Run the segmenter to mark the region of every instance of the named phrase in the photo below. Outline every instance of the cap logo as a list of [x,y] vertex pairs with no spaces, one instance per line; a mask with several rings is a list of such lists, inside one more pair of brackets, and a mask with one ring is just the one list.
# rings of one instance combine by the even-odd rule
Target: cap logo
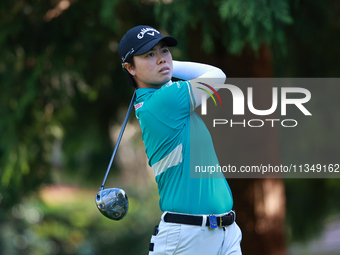
[[140,39],[142,39],[144,37],[145,33],[146,33],[151,36],[155,36],[154,35],[155,32],[159,34],[160,34],[160,32],[153,28],[142,28],[140,33],[137,34],[137,38]]

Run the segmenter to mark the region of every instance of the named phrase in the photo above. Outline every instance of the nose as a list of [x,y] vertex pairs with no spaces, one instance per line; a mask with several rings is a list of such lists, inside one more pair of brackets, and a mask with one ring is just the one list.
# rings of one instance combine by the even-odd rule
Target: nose
[[162,64],[166,62],[165,58],[164,57],[162,54],[158,54],[157,61],[158,64]]
[[158,64],[162,64],[166,62],[166,60],[162,57],[160,57],[159,61],[158,59]]

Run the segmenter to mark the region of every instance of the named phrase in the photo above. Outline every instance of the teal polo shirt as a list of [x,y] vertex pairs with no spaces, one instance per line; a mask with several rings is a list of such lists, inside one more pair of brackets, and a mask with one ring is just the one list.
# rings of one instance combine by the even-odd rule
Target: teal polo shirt
[[194,178],[190,177],[190,171],[195,171],[195,166],[214,166],[219,165],[210,134],[201,118],[194,111],[195,107],[195,100],[192,93],[192,89],[189,81],[170,82],[158,89],[150,88],[141,88],[136,90],[135,113],[140,125],[146,153],[149,160],[148,162],[154,171],[160,197],[159,205],[162,211],[190,214],[221,214],[230,211],[233,205],[233,198],[228,183],[221,172],[219,177],[214,174],[214,178],[208,178],[207,173],[202,173],[201,178]]

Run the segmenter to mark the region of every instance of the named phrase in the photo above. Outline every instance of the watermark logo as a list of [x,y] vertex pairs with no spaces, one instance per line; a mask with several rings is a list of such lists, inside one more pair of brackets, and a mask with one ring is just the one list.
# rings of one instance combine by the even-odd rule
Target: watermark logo
[[[253,87],[247,87],[247,91],[246,95],[238,86],[230,84],[221,84],[215,85],[215,89],[206,83],[198,82],[211,90],[216,95],[222,107],[222,100],[216,90],[218,88],[220,92],[226,89],[232,94],[232,112],[234,116],[239,115],[245,115],[245,107],[248,107],[249,112],[257,116],[267,116],[273,114],[279,107],[281,116],[287,116],[287,106],[291,105],[296,108],[306,116],[312,116],[311,112],[306,108],[305,104],[311,100],[311,94],[309,90],[301,87],[272,87],[271,96],[271,106],[266,109],[257,109],[254,105],[254,98]],[[252,127],[262,127],[266,122],[271,123],[271,126],[274,127],[275,122],[280,122],[283,127],[294,127],[298,125],[297,120],[293,119],[287,119],[283,120],[277,119],[258,119],[244,120],[241,122],[236,122],[232,120],[222,119],[214,119],[213,126],[225,124],[236,125],[240,125]],[[196,87],[208,93],[201,95],[201,115],[207,115],[207,94],[213,99],[215,106],[217,106],[217,102],[210,91],[204,88]],[[280,98],[280,104],[278,103]]]
[[[202,94],[202,102],[201,113],[202,115],[206,115],[207,109],[206,103],[207,97],[206,99],[206,94]],[[207,84],[202,82],[198,82],[198,83],[203,85],[210,89],[217,97],[222,107],[222,102],[220,97],[216,90],[211,86]],[[213,99],[215,106],[217,106],[216,100],[215,99],[213,95],[206,89],[199,87],[196,88],[203,90],[205,92]]]
[[[304,88],[286,87],[288,88],[281,88],[281,115],[286,115],[286,109],[288,104],[292,104],[296,106],[303,114],[311,116],[312,114],[307,110],[303,104],[308,102],[311,98],[311,92]],[[220,84],[215,86],[216,88],[227,89],[232,93],[233,101],[233,115],[244,115],[245,111],[244,108],[245,102],[245,98],[243,93],[241,89],[234,85]],[[253,90],[252,86],[247,88],[248,93],[247,102],[248,108],[252,114],[263,116],[269,115],[275,112],[277,108],[278,104],[278,88],[274,87],[272,89],[272,105],[270,109],[264,110],[259,110],[254,108],[253,101]],[[202,95],[202,101],[201,114],[206,116],[207,112],[206,100],[206,95]],[[286,95],[290,93],[296,93],[303,94],[305,98],[294,99],[288,99]],[[199,83],[204,85],[208,87],[215,93],[222,104],[220,97],[217,93],[215,89],[208,85],[200,82]],[[209,94],[212,98],[216,106],[217,105],[215,100],[211,94],[211,93],[204,89],[198,88],[203,90]]]

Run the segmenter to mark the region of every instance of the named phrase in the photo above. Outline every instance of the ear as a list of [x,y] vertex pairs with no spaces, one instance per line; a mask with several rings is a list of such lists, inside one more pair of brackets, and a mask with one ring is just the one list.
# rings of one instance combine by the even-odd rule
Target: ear
[[126,62],[123,64],[125,69],[133,76],[135,75],[135,69],[132,65],[131,63]]

